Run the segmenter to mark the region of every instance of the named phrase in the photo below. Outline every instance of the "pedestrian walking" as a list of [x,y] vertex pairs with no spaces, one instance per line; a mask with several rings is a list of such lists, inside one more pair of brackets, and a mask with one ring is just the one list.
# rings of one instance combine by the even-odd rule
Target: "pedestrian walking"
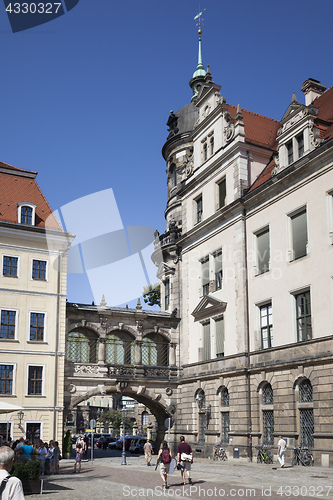
[[12,468],[14,460],[15,454],[11,448],[3,445],[0,449],[0,498],[3,500],[25,500],[22,484],[18,478],[14,477],[9,474]]
[[143,450],[144,448],[145,458],[147,466],[149,466],[151,465],[151,461],[153,450],[152,446],[149,439],[148,438],[146,442],[144,445]]
[[167,483],[167,475],[169,472],[172,455],[168,447],[167,441],[163,441],[157,457],[157,463],[160,463],[160,474],[163,481],[163,488],[168,489],[169,487]]
[[83,450],[82,445],[81,443],[77,443],[76,446],[76,452],[74,466],[74,473],[76,473],[77,465],[78,463],[78,471],[80,474],[81,470],[81,462]]
[[284,467],[285,459],[285,455],[287,444],[285,438],[284,440],[282,436],[279,436],[278,447],[277,458],[282,468]]
[[186,483],[186,474],[187,476],[189,484],[192,484],[192,480],[190,476],[191,466],[193,462],[193,453],[190,445],[185,442],[184,436],[181,436],[180,439],[181,443],[177,446],[177,468],[181,467],[180,468],[183,482],[184,486]]
[[48,452],[42,440],[39,441],[39,446],[37,452],[37,459],[39,460],[40,464],[40,469],[41,475],[44,475],[45,469],[45,462]]

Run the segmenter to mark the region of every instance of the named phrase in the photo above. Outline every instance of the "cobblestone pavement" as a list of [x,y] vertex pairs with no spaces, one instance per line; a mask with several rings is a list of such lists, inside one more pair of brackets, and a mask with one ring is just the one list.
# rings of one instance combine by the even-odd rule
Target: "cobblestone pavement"
[[302,499],[325,498],[333,499],[333,469],[318,467],[287,466],[281,469],[278,464],[271,465],[243,462],[236,460],[231,460],[227,462],[214,462],[208,459],[197,459],[193,465],[191,474],[194,485],[181,485],[180,473],[176,471],[168,476],[169,489],[163,490],[161,477],[154,467],[147,467],[143,457],[129,456],[127,460],[127,465],[121,465],[121,457],[98,458],[92,462],[83,462],[81,473],[73,474],[73,460],[62,460],[60,474],[53,476],[47,476],[44,480],[44,486],[43,495],[30,495],[26,498],[33,500],[92,500],[138,498],[173,498],[182,500],[188,498],[196,499],[207,498],[246,498],[265,499],[270,498],[275,500],[289,497]]

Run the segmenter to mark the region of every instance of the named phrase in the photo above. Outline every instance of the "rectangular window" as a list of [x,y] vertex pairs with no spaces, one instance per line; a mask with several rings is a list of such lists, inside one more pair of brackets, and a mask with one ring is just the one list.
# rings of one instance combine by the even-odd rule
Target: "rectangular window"
[[26,438],[34,445],[38,443],[42,436],[41,435],[41,423],[39,422],[28,422],[30,423],[26,423]]
[[313,436],[314,432],[314,418],[313,409],[300,409],[300,442],[301,446],[309,448],[313,448],[314,444],[314,440]]
[[34,260],[33,259],[32,270],[32,278],[38,280],[46,280],[46,261]]
[[214,136],[212,136],[210,140],[210,155],[212,156],[214,153]]
[[228,412],[222,412],[221,415],[221,425],[222,429],[221,442],[224,444],[228,444],[229,442],[230,419],[230,413]]
[[303,156],[304,152],[304,137],[303,132],[296,137],[297,146],[298,150],[298,157],[300,158]]
[[201,222],[202,218],[203,208],[203,203],[202,196],[196,200],[196,221],[197,223]]
[[261,335],[262,349],[269,348],[273,346],[273,331],[272,308],[272,304],[270,303],[260,307],[260,323]]
[[223,179],[222,181],[218,183],[218,208],[221,208],[225,206],[226,200],[226,179]]
[[29,366],[28,369],[28,395],[42,395],[43,370],[43,366]]
[[43,313],[30,313],[30,341],[43,341],[44,339],[44,332],[45,314]]
[[221,317],[216,319],[215,322],[216,345],[216,356],[219,357],[223,357],[224,355],[224,320],[223,316]]
[[222,251],[221,251],[214,255],[214,264],[215,282],[215,290],[218,290],[222,288]]
[[273,410],[265,410],[262,412],[263,416],[263,445],[272,446],[274,445],[274,414]]
[[168,310],[170,305],[170,279],[166,280],[164,287],[165,299],[165,310]]
[[304,256],[307,254],[307,246],[308,240],[307,229],[307,225],[306,208],[291,217],[292,244],[293,250],[293,261]]
[[206,161],[208,157],[208,149],[207,142],[205,142],[203,146],[203,161]]
[[312,339],[312,330],[311,311],[310,290],[302,293],[295,295],[296,307],[296,312],[297,334],[297,341],[303,341]]
[[209,321],[202,324],[203,330],[203,360],[207,360],[211,359],[211,346],[210,327],[210,323]]
[[257,270],[258,274],[263,274],[269,270],[270,252],[269,230],[268,228],[256,235],[257,243]]
[[286,145],[287,150],[288,164],[289,165],[294,162],[293,155],[293,145],[292,141],[289,141]]
[[202,295],[208,295],[209,291],[210,274],[209,271],[209,259],[208,257],[201,263],[202,277]]
[[18,258],[16,257],[4,256],[3,261],[3,276],[6,276],[17,277],[18,263]]
[[0,365],[0,394],[12,394],[13,388],[13,373],[14,369],[13,365]]
[[1,310],[1,325],[0,338],[3,339],[14,339],[15,337],[15,328],[16,312],[14,311]]

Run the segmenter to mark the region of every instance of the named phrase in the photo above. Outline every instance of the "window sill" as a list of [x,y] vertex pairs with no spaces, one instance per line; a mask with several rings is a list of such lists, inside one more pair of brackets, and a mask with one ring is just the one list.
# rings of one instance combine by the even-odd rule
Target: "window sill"
[[25,397],[32,398],[46,398],[46,396],[44,395],[27,394],[26,396],[25,394]]
[[32,340],[28,340],[27,343],[30,344],[43,344],[45,345],[46,344],[47,346],[48,342],[44,341]]
[[271,271],[269,270],[271,269],[267,269],[267,270],[260,272],[256,272],[255,277],[261,276]]
[[19,343],[19,340],[15,339],[12,339],[0,338],[0,342],[6,342],[15,343]]
[[13,394],[6,394],[0,393],[0,397],[3,398],[17,398],[17,396]]
[[32,280],[35,281],[47,282],[47,279],[45,278],[38,278],[32,277]]
[[2,277],[5,278],[12,278],[17,279],[18,277],[18,275],[9,275],[3,274]]

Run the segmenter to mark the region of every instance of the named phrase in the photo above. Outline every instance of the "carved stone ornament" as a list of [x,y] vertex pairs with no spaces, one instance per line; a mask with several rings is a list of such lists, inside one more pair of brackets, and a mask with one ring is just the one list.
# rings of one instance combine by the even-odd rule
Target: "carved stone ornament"
[[120,366],[116,366],[118,367],[110,367],[109,370],[109,376],[117,375],[126,376],[133,376],[134,374],[134,368],[130,367]]
[[74,369],[74,373],[81,374],[98,374],[98,366],[96,365],[75,365]]
[[316,148],[317,147],[321,144],[321,140],[319,136],[320,134],[320,130],[315,127],[313,121],[310,125],[309,132],[310,144],[312,148]]
[[172,396],[173,392],[173,390],[169,387],[168,386],[165,390],[166,393],[168,397]]
[[128,381],[121,381],[117,382],[117,389],[119,392],[123,392],[128,386],[129,385]]
[[167,412],[172,415],[174,415],[176,411],[176,405],[174,404],[172,404],[167,408]]
[[69,384],[68,387],[68,391],[72,394],[74,394],[76,391],[76,386],[73,384]]

